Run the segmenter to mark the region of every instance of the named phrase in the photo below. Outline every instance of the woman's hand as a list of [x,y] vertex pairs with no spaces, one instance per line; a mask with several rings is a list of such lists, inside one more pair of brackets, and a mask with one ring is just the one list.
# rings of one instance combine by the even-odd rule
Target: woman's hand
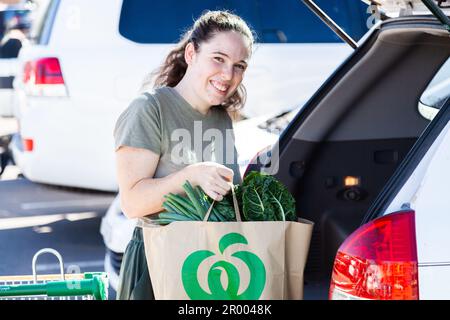
[[217,201],[221,201],[226,194],[230,191],[234,173],[232,170],[225,166],[214,162],[202,162],[190,165],[186,169],[188,173],[188,181],[195,186],[200,186],[208,196]]

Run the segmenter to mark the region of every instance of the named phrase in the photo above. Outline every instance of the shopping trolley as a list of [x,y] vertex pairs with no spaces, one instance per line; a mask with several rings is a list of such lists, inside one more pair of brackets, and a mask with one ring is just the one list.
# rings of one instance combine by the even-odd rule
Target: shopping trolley
[[[32,264],[32,276],[0,276],[0,299],[31,300],[108,300],[108,280],[106,272],[92,272],[73,274],[64,274],[64,265],[62,257],[56,250],[50,248],[46,248],[38,251],[33,257]],[[58,258],[60,266],[60,275],[37,275],[36,270],[36,263],[38,256],[44,253],[52,253]]]

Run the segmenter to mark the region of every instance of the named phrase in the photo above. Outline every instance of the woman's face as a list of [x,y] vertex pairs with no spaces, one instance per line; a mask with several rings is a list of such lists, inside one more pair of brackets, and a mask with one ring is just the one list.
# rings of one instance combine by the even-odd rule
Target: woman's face
[[222,103],[233,94],[241,83],[246,69],[249,56],[249,40],[241,34],[231,31],[226,32],[220,32],[215,35],[207,42],[201,43],[198,51],[196,52],[191,45],[187,52],[187,59],[192,77],[192,88],[194,89],[198,104],[203,107],[207,106],[218,105]]

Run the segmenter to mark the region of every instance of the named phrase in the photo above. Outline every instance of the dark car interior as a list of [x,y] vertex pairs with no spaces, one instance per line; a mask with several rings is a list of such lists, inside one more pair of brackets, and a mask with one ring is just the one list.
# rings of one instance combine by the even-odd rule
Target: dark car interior
[[392,19],[382,24],[327,81],[296,116],[281,136],[275,148],[279,148],[279,162],[275,157],[273,148],[271,161],[262,170],[273,174],[284,183],[295,197],[298,215],[315,223],[305,274],[305,299],[327,299],[332,267],[337,250],[344,240],[359,227],[369,207],[429,122],[418,111],[419,98],[435,74],[450,56],[450,34],[436,19],[427,17],[404,18]]

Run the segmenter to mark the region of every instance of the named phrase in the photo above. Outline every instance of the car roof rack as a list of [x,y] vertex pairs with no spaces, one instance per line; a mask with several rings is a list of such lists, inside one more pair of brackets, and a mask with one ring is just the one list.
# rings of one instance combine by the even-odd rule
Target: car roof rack
[[390,17],[410,16],[412,15],[429,14],[430,12],[443,24],[446,29],[450,31],[450,20],[447,15],[450,15],[450,0],[360,0],[382,12],[385,16]]
[[[450,3],[447,5],[450,0],[360,0],[372,6],[372,12],[377,13],[383,18],[395,16],[401,16],[417,14],[429,14],[430,11],[442,24],[450,33],[450,18],[445,14],[450,14]],[[358,47],[358,43],[354,40],[332,19],[312,0],[302,0],[305,5],[315,14],[340,38],[354,49]]]

